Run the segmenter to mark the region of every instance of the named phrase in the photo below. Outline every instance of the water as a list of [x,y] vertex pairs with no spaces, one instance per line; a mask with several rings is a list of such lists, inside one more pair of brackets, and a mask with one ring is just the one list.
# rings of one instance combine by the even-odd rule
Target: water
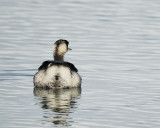
[[[83,128],[115,128],[119,127],[126,128],[160,128],[160,78],[160,35],[160,0],[152,0],[123,0],[119,1],[115,0],[92,0],[78,1],[69,0],[65,1],[51,0],[41,0],[37,1],[29,0],[18,0],[14,1],[4,0],[0,0],[0,92],[0,120],[1,128],[45,128],[60,127]],[[46,60],[52,59],[52,46],[55,41],[61,38],[66,39],[70,42],[70,46],[73,50],[67,53],[65,59],[70,62],[74,63],[79,70],[79,72],[83,79],[81,89],[61,90],[34,90],[33,85],[33,76],[42,62]]]

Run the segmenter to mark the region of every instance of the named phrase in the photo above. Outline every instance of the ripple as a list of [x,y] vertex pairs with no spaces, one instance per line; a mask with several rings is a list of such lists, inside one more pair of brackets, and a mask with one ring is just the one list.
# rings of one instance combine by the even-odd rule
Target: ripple
[[[65,1],[45,1],[41,0],[37,1],[27,0],[29,1],[19,0],[16,1],[0,0],[0,32],[1,36],[0,43],[0,98],[0,113],[1,127],[9,128],[12,127],[29,128],[33,127],[37,128],[66,127],[71,127],[75,128],[82,127],[122,127],[127,128],[144,127],[148,128],[153,127],[159,127],[159,113],[160,115],[159,106],[159,89],[160,49],[159,51],[160,43],[160,14],[159,1],[152,1],[146,0],[145,3],[142,1],[118,1],[114,0],[106,1],[104,0],[100,1],[96,0],[76,1],[71,0]],[[37,71],[37,69],[43,61],[52,59],[52,45],[58,38],[63,38],[68,40],[73,50],[67,53],[65,60],[73,62],[78,69],[82,77],[82,92],[64,90],[55,92],[53,91],[35,91],[33,94],[33,76]]]

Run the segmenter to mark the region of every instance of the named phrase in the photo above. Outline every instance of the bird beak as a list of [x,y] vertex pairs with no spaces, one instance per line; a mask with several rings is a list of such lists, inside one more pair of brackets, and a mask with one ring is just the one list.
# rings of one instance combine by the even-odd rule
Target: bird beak
[[68,48],[68,50],[73,50],[70,48]]

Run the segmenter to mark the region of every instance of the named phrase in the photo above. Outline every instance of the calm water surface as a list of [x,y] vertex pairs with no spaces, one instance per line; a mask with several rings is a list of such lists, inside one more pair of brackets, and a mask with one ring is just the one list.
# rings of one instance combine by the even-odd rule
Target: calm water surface
[[[114,0],[75,0],[37,0],[18,0],[14,1],[6,0],[0,0],[0,93],[0,120],[1,128],[47,128],[60,127],[83,128],[160,128],[160,0],[150,0],[120,0],[122,1]],[[52,46],[55,41],[61,38],[66,39],[70,42],[70,46],[73,50],[66,54],[66,60],[75,64],[78,69],[83,79],[82,88],[78,89],[42,90],[33,88],[33,76],[42,62],[46,60],[52,59]]]

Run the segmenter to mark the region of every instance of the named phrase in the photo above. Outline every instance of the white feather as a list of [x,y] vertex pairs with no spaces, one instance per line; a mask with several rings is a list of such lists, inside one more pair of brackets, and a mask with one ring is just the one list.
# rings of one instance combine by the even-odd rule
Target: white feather
[[[67,67],[62,65],[60,66],[56,66],[55,65],[48,67],[49,68],[45,71],[46,70],[41,70],[38,72],[36,74],[34,78],[34,83],[39,87],[45,87],[47,85],[51,84],[50,87],[53,88],[54,88],[56,84],[58,85],[57,87],[61,88],[65,88],[69,87],[69,88],[73,87],[77,87],[80,86],[81,82],[81,78],[78,73],[70,70],[71,69]],[[58,83],[57,83],[57,79],[56,81],[55,76],[59,76],[59,78]]]

